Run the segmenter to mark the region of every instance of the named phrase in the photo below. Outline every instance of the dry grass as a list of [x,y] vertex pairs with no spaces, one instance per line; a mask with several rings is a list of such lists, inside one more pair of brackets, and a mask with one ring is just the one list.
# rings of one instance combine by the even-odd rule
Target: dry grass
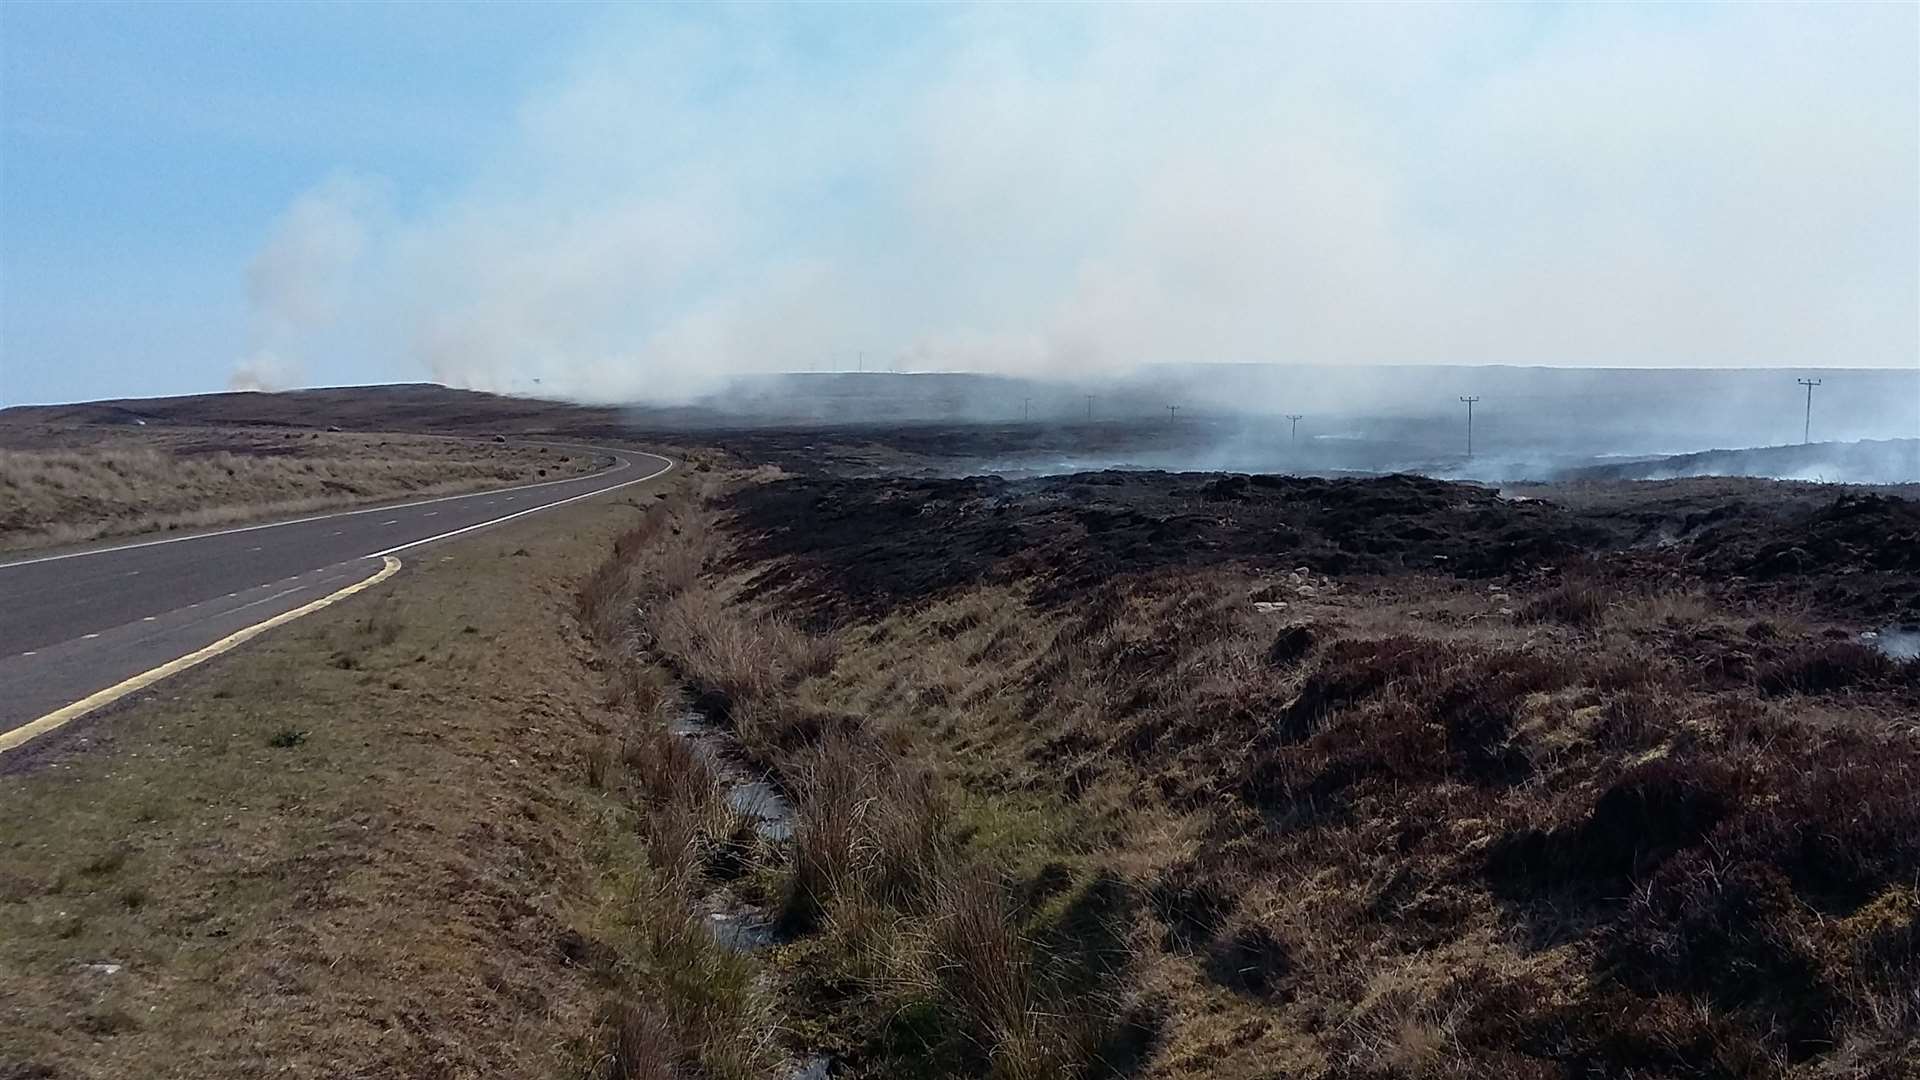
[[[562,589],[603,557],[607,542],[636,515],[623,500],[591,500],[444,546],[378,589],[286,627],[162,686],[154,697],[75,724],[6,758],[0,784],[0,1002],[0,1075],[258,1077],[583,1075],[598,1007],[592,951],[572,946],[573,901],[602,874],[575,854],[592,846],[604,798],[583,786],[580,753],[603,735],[604,712],[583,675]],[[350,669],[329,662],[336,653],[355,657]],[[508,557],[524,545],[538,558]]]
[[752,856],[752,832],[724,800],[723,779],[709,760],[667,726],[680,697],[666,673],[636,650],[658,616],[688,595],[707,556],[705,518],[688,500],[677,499],[652,505],[636,526],[616,539],[613,555],[583,580],[577,595],[580,617],[598,645],[609,684],[608,698],[622,719],[602,785],[613,795],[636,844],[610,842],[603,856],[608,881],[593,923],[595,937],[610,944],[615,960],[602,1038],[604,1074],[613,1078],[698,1075],[724,1080],[766,1077],[779,1066],[778,1026],[756,962],[715,939],[699,912],[721,876],[733,877]]
[[216,429],[167,429],[109,438],[74,449],[0,449],[0,550],[81,542],[102,537],[211,527],[371,502],[448,494],[578,474],[591,468],[590,456],[572,452],[423,436],[231,431]]
[[1081,1074],[1090,1066],[1101,1021],[1097,1013],[1104,1003],[1095,999],[1066,1000],[1046,991],[1036,968],[1045,958],[1020,933],[1016,917],[998,883],[977,875],[951,875],[941,882],[933,912],[924,963],[932,988],[961,1016],[977,1045],[985,1052],[991,1075],[1009,1080],[1044,1080]]
[[833,733],[815,747],[795,754],[784,772],[788,784],[797,792],[800,819],[782,909],[782,923],[793,929],[817,929],[837,898],[850,898],[855,904],[907,913],[925,913],[956,861],[949,839],[950,815],[932,778],[881,749],[842,733]]
[[776,616],[791,567],[741,564],[725,520],[706,519],[702,572],[634,589],[628,639],[683,677],[802,808],[792,854],[760,875],[794,937],[773,958],[802,1045],[834,1047],[850,1075],[1070,1076],[1139,1071],[1170,1077],[1554,1077],[1589,1073],[1784,1078],[1879,1075],[1920,1048],[1912,892],[1920,871],[1918,666],[1893,664],[1826,634],[1802,612],[1733,610],[1697,585],[1612,584],[1598,572],[1478,584],[1416,574],[1362,579],[1216,569],[1139,572],[1067,597],[1019,582],[969,586],[852,622],[825,644]]
[[[1023,851],[1033,883],[1095,851],[1152,902],[1136,934],[1157,944],[1133,962],[1170,1014],[1154,1058],[1157,1075],[1263,1076],[1281,1059],[1299,1076],[1560,1076],[1571,1061],[1656,1075],[1796,1076],[1879,1075],[1920,1048],[1920,978],[1907,899],[1920,872],[1916,666],[1888,663],[1788,614],[1757,621],[1690,590],[1617,592],[1586,581],[1540,591],[1432,588],[1424,581],[1323,584],[1276,620],[1244,599],[1272,593],[1263,581],[1217,571],[1135,577],[1065,604],[1035,605],[1010,587],[976,588],[846,629],[832,675],[804,688],[812,706],[912,728],[997,850]],[[1065,824],[1057,831],[1009,826],[1002,815],[1036,802]],[[1074,949],[1036,933],[1055,958]]]
[[708,929],[697,908],[718,855],[737,842],[742,826],[724,805],[714,776],[682,741],[657,728],[630,740],[623,760],[632,786],[614,785],[622,811],[610,826],[637,838],[608,837],[595,862],[603,869],[597,902],[585,922],[590,935],[608,949],[606,1021],[602,1024],[603,1074],[610,1077],[680,1076],[690,1069],[716,1080],[745,1080],[767,1076],[779,1061],[773,1008],[752,959],[725,946]]
[[[691,505],[658,507],[583,590],[582,616],[611,641],[626,642],[685,681],[708,715],[730,724],[742,748],[791,794],[799,813],[791,850],[761,855],[779,923],[795,940],[780,952],[802,958],[788,980],[834,979],[866,1002],[858,1031],[833,1029],[819,1037],[829,1043],[855,1039],[873,1076],[951,1066],[1022,1079],[1078,1074],[1091,1060],[1094,1025],[1063,997],[1064,985],[1041,975],[1049,961],[1021,927],[1029,916],[1009,895],[1000,852],[967,839],[934,774],[914,762],[898,729],[879,729],[848,713],[824,714],[806,704],[806,688],[833,674],[839,646],[834,636],[809,633],[730,597],[738,582],[698,572],[718,560],[709,546],[700,558],[685,550],[719,536],[715,520]],[[695,792],[712,792],[712,777],[696,753],[669,734],[629,735],[627,765],[652,869],[687,895],[697,895],[714,844],[725,842],[726,827]],[[811,1030],[819,1003],[800,995],[788,1003],[802,1013],[799,1030]],[[698,988],[677,985],[662,993],[692,995]]]
[[[689,904],[690,875],[615,853],[607,857],[608,876],[602,888],[601,905],[590,924],[592,935],[611,949],[608,1019],[602,1026],[604,1076],[686,1075],[690,1069],[715,1080],[745,1080],[769,1076],[779,1061],[775,1017],[752,960],[719,944]],[[641,826],[655,851],[677,839]]]

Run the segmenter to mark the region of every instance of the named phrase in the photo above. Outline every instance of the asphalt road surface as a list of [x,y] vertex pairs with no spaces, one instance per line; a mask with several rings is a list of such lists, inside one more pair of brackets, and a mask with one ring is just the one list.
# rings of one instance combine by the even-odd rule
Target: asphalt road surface
[[520,515],[651,479],[673,467],[667,458],[631,451],[601,449],[607,468],[585,476],[508,489],[337,513],[182,537],[128,543],[0,563],[0,751],[7,748],[9,733],[283,613],[290,612],[380,573],[392,555],[404,560],[416,547]]

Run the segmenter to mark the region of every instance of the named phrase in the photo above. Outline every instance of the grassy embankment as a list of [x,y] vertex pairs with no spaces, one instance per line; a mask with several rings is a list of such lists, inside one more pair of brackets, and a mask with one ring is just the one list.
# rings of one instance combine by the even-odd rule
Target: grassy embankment
[[641,488],[567,507],[415,553],[393,580],[159,686],[140,699],[0,758],[0,1032],[0,1077],[394,1077],[595,1076],[601,1001],[587,927],[629,828],[584,780],[583,761],[608,730],[609,715],[573,614],[576,585],[653,496]]
[[[627,641],[647,690],[617,787],[655,816],[641,833],[681,884],[665,911],[687,911],[718,886],[778,913],[787,939],[750,960],[699,944],[710,964],[655,950],[630,994],[666,1011],[635,1013],[621,1051],[633,1076],[665,1063],[740,1060],[725,1039],[746,1031],[763,1054],[772,1015],[788,1048],[836,1053],[849,1075],[1464,1076],[1903,1077],[1920,1061],[1920,728],[1920,665],[1890,662],[1794,605],[1746,604],[1705,583],[1577,571],[1475,580],[1427,572],[1334,576],[1237,562],[1203,568],[1155,567],[1067,593],[1051,588],[1052,563],[1006,561],[990,576],[850,606],[842,573],[872,585],[872,561],[812,530],[808,558],[759,559],[750,525],[689,507],[632,539],[587,594],[603,641]],[[657,708],[660,672],[670,672],[801,807],[792,846],[755,845],[725,813],[660,814],[680,789],[712,790],[694,757],[678,770]],[[831,638],[801,632],[782,611],[838,611]]]
[[[810,707],[804,693],[834,669],[834,641],[732,602],[728,581],[709,572],[724,551],[709,511],[687,504],[657,508],[583,591],[583,608],[622,671],[618,681],[635,726],[599,754],[595,777],[635,810],[650,873],[609,909],[623,928],[610,966],[619,972],[619,1021],[609,1037],[615,1076],[667,1076],[686,1066],[711,1076],[756,1077],[797,1052],[829,1051],[871,1076],[993,1073],[1010,1077],[1068,1076],[1109,1048],[1126,1024],[1106,1018],[1104,996],[1123,958],[1111,948],[1093,948],[1068,963],[1028,933],[1043,922],[1072,919],[1072,906],[1051,896],[1012,897],[1004,888],[1007,844],[951,804],[938,778],[911,754],[912,732]],[[795,797],[800,819],[791,845],[760,841],[723,803],[713,768],[669,730],[671,715],[687,706],[686,690],[696,711],[729,727],[741,758]],[[717,889],[768,913],[786,941],[756,958],[723,948],[700,922]]]
[[137,437],[117,429],[66,432],[37,438],[34,448],[0,448],[0,551],[75,543],[106,537],[203,528],[377,502],[457,493],[580,474],[592,468],[592,453],[415,435],[186,429],[142,429]]
[[[1431,573],[1325,576],[1248,563],[1150,568],[1064,591],[1051,586],[1070,561],[1026,560],[1011,541],[991,574],[957,575],[944,527],[905,568],[903,592],[847,589],[876,559],[828,530],[803,530],[807,550],[770,558],[752,520],[687,501],[636,513],[613,500],[574,507],[434,552],[375,593],[297,624],[16,760],[0,799],[0,1062],[67,1075],[420,1075],[767,1076],[799,1052],[830,1051],[852,1076],[1897,1076],[1919,1046],[1916,671],[1828,637],[1813,615],[1754,611],[1681,581],[1570,575],[1470,581]],[[721,797],[723,778],[668,725],[689,704],[733,733],[732,767],[764,772],[800,805],[792,842],[762,840]],[[723,902],[768,911],[780,942],[752,955],[720,948],[705,915]],[[895,533],[930,528],[889,501]]]

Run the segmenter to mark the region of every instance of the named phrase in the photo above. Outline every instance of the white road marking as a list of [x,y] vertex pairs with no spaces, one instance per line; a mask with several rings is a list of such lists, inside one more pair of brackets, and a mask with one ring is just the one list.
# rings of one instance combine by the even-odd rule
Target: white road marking
[[81,640],[90,640],[99,638],[102,635],[98,632],[84,634]]
[[37,650],[30,650],[19,654],[22,657],[28,657],[37,655]]
[[423,515],[425,517],[433,517],[438,515],[439,511],[430,511]]
[[122,576],[138,576],[141,572],[137,570],[133,570],[126,573]]
[[256,546],[248,549],[250,553],[251,552],[258,552],[262,550],[262,546]]
[[[407,509],[459,499],[470,499],[481,493],[467,493],[386,506],[376,506],[317,515],[284,521],[264,523],[190,535],[135,542],[108,547],[35,557],[0,564],[0,570],[22,565],[76,558],[293,525],[376,512],[390,512],[396,509]],[[502,491],[521,492],[562,483],[569,483],[606,475],[631,467],[630,461],[616,457],[614,466],[601,472],[537,482],[492,492],[497,495]],[[619,451],[651,457],[658,456],[635,451]]]
[[399,519],[393,519],[379,523],[382,527],[397,524]]
[[[663,462],[662,467],[649,474],[569,496],[432,536],[407,542],[369,556],[385,560],[386,566],[371,576],[338,591],[235,632],[210,645],[128,679],[14,729],[0,733],[1,754],[71,720],[230,649],[267,630],[342,599],[391,576],[401,565],[394,553],[442,540],[664,476],[678,465],[672,459],[637,451],[618,451],[620,455],[630,454]],[[0,569],[232,534],[384,510],[405,509],[424,504],[474,498],[472,494],[433,499],[397,507],[373,507],[206,533],[28,559],[0,565]],[[518,491],[595,478],[630,468],[634,463],[631,457],[616,456],[616,465],[602,473],[562,478],[507,490]],[[217,619],[305,590],[306,586],[298,586],[208,616]],[[348,579],[349,574],[329,574],[329,567],[310,572],[329,582]],[[84,640],[98,639],[101,632],[84,635]],[[194,602],[186,607],[193,610],[209,602]],[[245,591],[260,591],[273,586],[264,584]],[[31,649],[18,655],[29,658],[38,652]],[[237,590],[224,595],[229,599],[240,595]],[[158,616],[148,616],[141,621],[155,622]],[[397,524],[400,518],[381,523]],[[490,498],[479,505],[493,505]],[[437,516],[437,510],[422,516]],[[75,605],[87,604],[83,597]]]
[[222,614],[230,614],[267,603],[285,596],[305,590],[307,586],[296,586],[238,606]]
[[407,549],[441,540],[500,523],[516,518],[598,495],[604,494],[663,476],[672,470],[676,463],[670,459],[651,454],[634,451],[636,455],[651,458],[665,462],[665,466],[651,474],[618,484],[517,511],[489,520],[430,537],[412,541],[373,553],[368,557],[386,557]]

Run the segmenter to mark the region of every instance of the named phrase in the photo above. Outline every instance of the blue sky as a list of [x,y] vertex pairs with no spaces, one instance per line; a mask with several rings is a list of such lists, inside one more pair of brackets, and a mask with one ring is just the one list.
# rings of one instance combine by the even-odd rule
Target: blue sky
[[[10,402],[221,389],[246,344],[247,266],[288,204],[322,178],[341,170],[382,175],[408,197],[426,200],[461,183],[529,88],[554,75],[554,58],[572,50],[585,16],[496,4],[462,10],[444,6],[10,3],[0,8],[0,272],[5,274],[0,396]],[[326,381],[390,378],[375,362],[341,354],[314,373]]]
[[543,387],[592,398],[681,397],[736,372],[841,365],[859,351],[910,367],[1080,373],[1166,360],[1910,367],[1920,363],[1920,31],[1914,6],[674,7],[215,4],[49,5],[0,5],[0,401],[19,402],[421,378],[492,389]]

